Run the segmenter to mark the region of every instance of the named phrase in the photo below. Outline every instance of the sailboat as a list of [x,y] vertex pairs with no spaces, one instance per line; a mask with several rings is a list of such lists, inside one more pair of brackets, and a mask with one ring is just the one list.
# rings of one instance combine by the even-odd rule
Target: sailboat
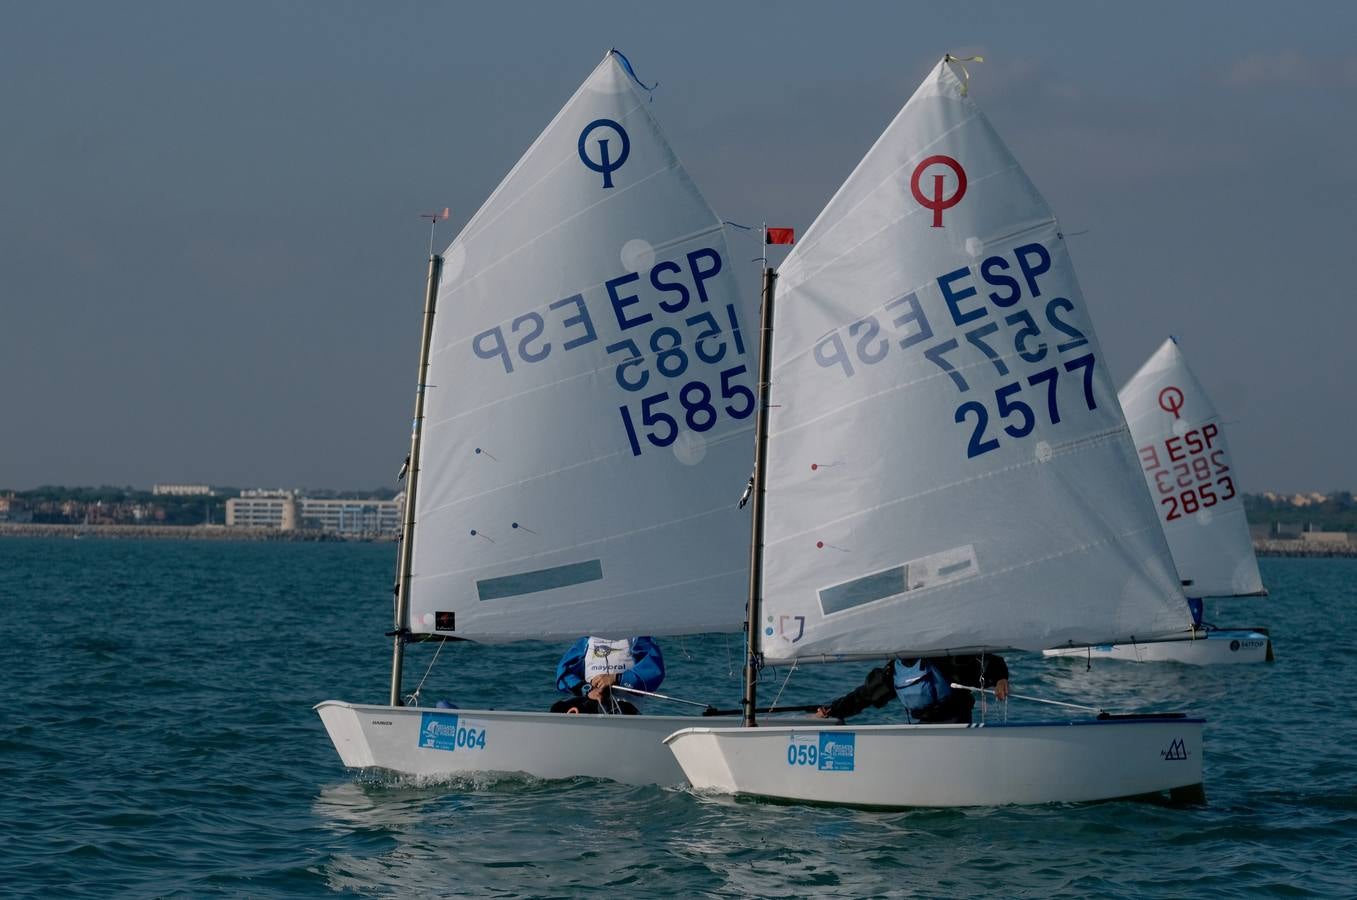
[[[1220,418],[1202,386],[1188,366],[1176,339],[1170,336],[1123,387],[1118,396],[1137,448],[1147,485],[1155,504],[1185,592],[1199,604],[1203,598],[1266,596],[1249,532],[1242,496]],[[1044,655],[1141,661],[1173,661],[1191,664],[1222,664],[1272,661],[1274,657],[1269,631],[1261,628],[1219,628],[1208,626],[1170,640],[1047,649]]]
[[[582,634],[620,638],[739,630],[748,574],[747,521],[735,502],[747,480],[755,399],[747,320],[719,221],[670,148],[627,58],[610,50],[442,255],[431,252],[398,576],[391,685],[387,704],[323,701],[316,708],[345,766],[424,776],[507,771],[547,778],[591,776],[631,783],[678,784],[683,775],[661,739],[694,719],[683,715],[573,715],[479,708],[433,709],[408,703],[401,684],[405,645],[425,641],[572,641]],[[554,659],[543,661],[542,683],[551,682]]]
[[948,56],[935,67],[786,259],[779,273],[765,272],[756,441],[753,542],[744,720],[739,726],[685,728],[666,739],[695,791],[874,807],[963,806],[1098,800],[1147,794],[1201,797],[1203,720],[1176,713],[960,725],[784,726],[756,722],[757,668],[870,659],[925,657],[1183,633],[1192,623],[1163,535],[1143,486],[1135,453],[1055,216],[969,95],[961,63]]

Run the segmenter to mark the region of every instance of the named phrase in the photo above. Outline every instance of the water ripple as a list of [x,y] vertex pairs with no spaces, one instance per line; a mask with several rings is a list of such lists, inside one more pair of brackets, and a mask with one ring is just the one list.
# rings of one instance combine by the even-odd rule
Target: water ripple
[[[1207,805],[1183,809],[1134,804],[881,812],[744,801],[584,779],[550,782],[517,776],[428,779],[352,776],[341,767],[310,705],[329,696],[380,702],[385,693],[393,548],[386,545],[292,545],[0,540],[0,668],[13,674],[0,702],[0,882],[6,895],[22,897],[308,896],[340,893],[366,896],[570,897],[603,891],[710,897],[1012,896],[1217,897],[1357,896],[1357,728],[1343,711],[1357,656],[1357,633],[1347,630],[1357,598],[1357,562],[1264,559],[1271,597],[1208,609],[1208,619],[1269,624],[1278,644],[1276,664],[1222,669],[1082,663],[1010,655],[1015,680],[1028,692],[1125,709],[1171,708],[1207,715]],[[525,644],[490,648],[447,646],[424,694],[460,702],[544,709],[554,697],[550,676],[559,647]],[[668,642],[673,693],[723,703],[738,695],[739,637],[706,636]],[[864,666],[797,673],[783,702],[819,702],[852,686]],[[407,672],[422,676],[432,651],[414,646]],[[538,673],[510,686],[498,672]],[[1301,641],[1317,634],[1328,642],[1321,654]],[[890,720],[889,709],[863,716],[862,722]]]

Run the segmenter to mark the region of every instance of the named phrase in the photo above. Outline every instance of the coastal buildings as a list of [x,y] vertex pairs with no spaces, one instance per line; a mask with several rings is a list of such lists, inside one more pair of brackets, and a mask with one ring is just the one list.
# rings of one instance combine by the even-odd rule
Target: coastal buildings
[[215,496],[215,490],[210,485],[198,484],[154,484],[151,492],[155,496],[173,496],[184,497],[199,496],[208,497]]
[[250,490],[226,501],[226,527],[263,527],[289,531],[299,529],[314,529],[350,536],[392,536],[399,530],[404,495],[400,494],[391,500],[336,498],[309,498],[287,490]]

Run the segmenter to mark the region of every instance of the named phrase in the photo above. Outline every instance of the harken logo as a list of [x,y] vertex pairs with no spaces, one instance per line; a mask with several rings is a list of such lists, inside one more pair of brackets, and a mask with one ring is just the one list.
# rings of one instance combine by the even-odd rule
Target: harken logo
[[[957,160],[945,155],[934,155],[925,159],[914,169],[910,182],[911,191],[916,201],[925,208],[934,211],[932,227],[937,228],[943,227],[943,211],[957,205],[964,196],[967,189],[967,179],[965,171]],[[925,195],[921,187],[921,180],[926,170],[936,165],[941,165],[951,170],[955,176],[957,184],[955,192],[949,196],[944,196],[945,174],[940,172],[933,173],[932,193],[931,197]]]
[[1189,753],[1182,739],[1175,739],[1170,745],[1167,750],[1161,751],[1161,757],[1166,761],[1184,761],[1188,759]]
[[[603,188],[613,188],[613,184],[611,174],[622,166],[627,160],[630,150],[630,142],[627,134],[620,124],[613,120],[604,117],[590,122],[581,132],[578,143],[578,151],[580,159],[587,168],[603,175]],[[589,140],[597,132],[601,133],[594,139],[597,147],[597,159],[590,153]],[[609,146],[611,138],[609,131],[619,140],[615,159]]]

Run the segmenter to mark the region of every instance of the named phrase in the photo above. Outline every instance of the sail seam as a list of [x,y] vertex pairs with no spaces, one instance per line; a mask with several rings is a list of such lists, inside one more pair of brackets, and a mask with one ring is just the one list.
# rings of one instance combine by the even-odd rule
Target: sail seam
[[[602,205],[624,199],[626,193],[639,188],[654,179],[673,172],[677,166],[676,160],[673,165],[654,171],[621,188],[619,192],[592,203],[531,238],[497,259],[486,263],[474,276],[461,280],[449,290],[440,294],[440,301],[450,300],[480,279],[490,274],[499,267],[511,261],[519,254],[530,249],[543,239],[553,234]],[[695,233],[701,235],[721,230],[722,226],[712,210],[708,210],[712,217],[712,225]]]
[[[1026,460],[963,479],[933,486],[924,490],[869,507],[860,507],[851,514],[817,523],[817,527],[843,524],[875,511],[910,502],[964,485],[979,482],[1001,476],[1027,467],[1049,464],[1033,457]],[[1052,457],[1105,444],[1115,444],[1118,438],[1127,431],[1124,425],[1078,437],[1065,442],[1051,445]],[[804,537],[811,531],[803,531],[767,541],[767,546],[772,546]],[[770,496],[778,493],[772,488],[768,489]]]

